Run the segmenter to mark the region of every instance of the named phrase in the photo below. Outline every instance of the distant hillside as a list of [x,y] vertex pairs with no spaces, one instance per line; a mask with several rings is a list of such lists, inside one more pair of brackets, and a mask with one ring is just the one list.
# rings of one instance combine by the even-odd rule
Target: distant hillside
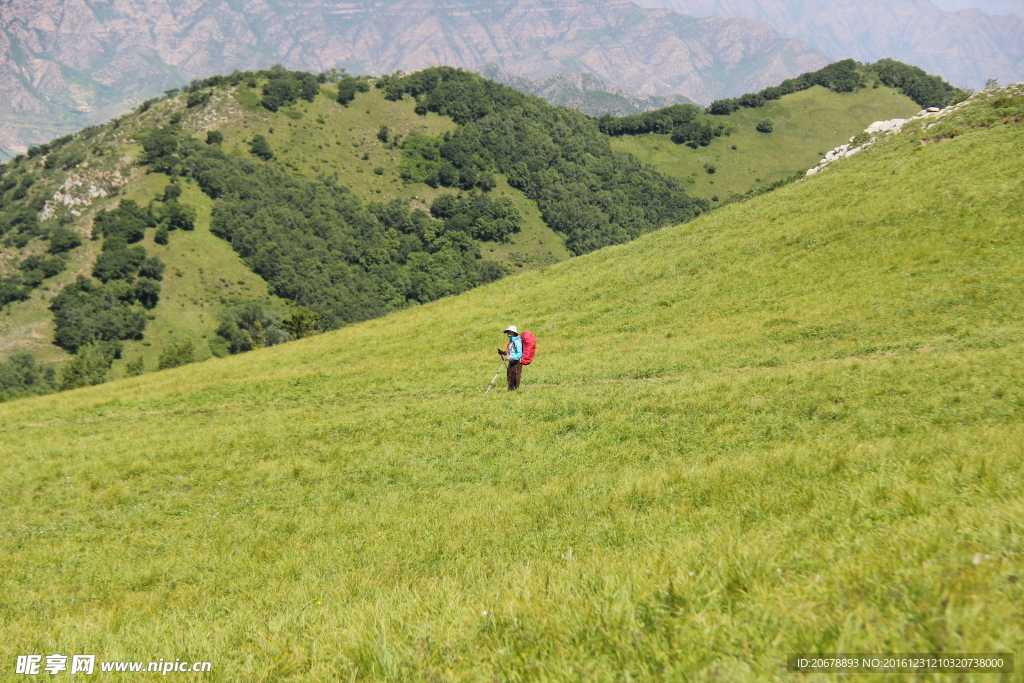
[[339,4],[329,0],[287,0],[271,3],[234,3],[216,0],[182,3],[161,0],[145,3],[85,3],[64,0],[6,3],[0,24],[0,159],[84,126],[102,122],[165,90],[198,78],[239,69],[261,69],[279,62],[290,68],[319,72],[333,67],[374,75],[449,65],[477,70],[492,62],[505,70],[539,80],[555,73],[586,72],[597,76],[637,96],[682,95],[698,103],[758,88],[827,63],[826,57],[799,40],[780,38],[767,24],[739,19],[695,19],[664,10],[643,10],[626,0],[502,0],[495,2],[456,0],[439,5],[416,0],[358,1]]
[[635,95],[588,72],[577,72],[569,74],[558,73],[536,80],[505,71],[492,64],[481,69],[479,73],[488,79],[543,98],[552,104],[571,107],[593,116],[609,114],[622,116],[654,110],[675,104],[691,102],[683,95],[653,96]]
[[715,102],[703,113],[685,105],[622,118],[602,117],[599,121],[602,130],[612,135],[614,148],[634,155],[667,174],[686,182],[690,192],[711,202],[714,207],[745,194],[762,191],[794,177],[816,164],[827,151],[858,134],[875,121],[909,117],[923,107],[944,106],[968,94],[913,67],[888,60],[865,66],[845,60],[761,91]]
[[[0,578],[5,648],[12,654],[95,653],[98,680],[133,680],[98,672],[103,661],[212,662],[210,674],[172,673],[162,681],[610,681],[751,683],[848,680],[848,674],[786,672],[792,653],[1021,653],[1024,649],[1024,299],[1021,295],[1024,170],[1024,86],[980,95],[953,114],[911,124],[829,171],[627,243],[313,338],[80,390],[0,404]],[[318,128],[326,97],[278,118],[234,124],[226,152],[270,126],[318,156],[391,158],[369,139],[360,147]],[[510,322],[538,334],[538,353],[517,393],[484,390],[499,364],[494,350]],[[883,673],[857,681],[957,680],[1018,681],[1005,658],[1000,673]],[[365,107],[358,95],[344,123],[362,137]],[[154,105],[153,120],[163,122],[180,100]]]
[[851,57],[866,63],[890,57],[917,66],[962,86],[981,89],[988,79],[994,78],[1005,84],[1024,81],[1024,4],[1017,0],[876,0],[809,0],[637,0],[641,6],[667,8],[692,16],[745,18],[768,22],[782,34],[801,38],[823,52],[837,58]]

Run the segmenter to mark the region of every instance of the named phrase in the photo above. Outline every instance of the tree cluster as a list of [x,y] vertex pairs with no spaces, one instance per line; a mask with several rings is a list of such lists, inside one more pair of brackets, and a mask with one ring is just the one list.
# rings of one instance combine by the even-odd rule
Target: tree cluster
[[[458,293],[500,275],[480,257],[479,246],[467,232],[447,228],[445,221],[435,220],[423,211],[414,212],[401,202],[366,206],[346,188],[295,176],[276,164],[226,154],[216,145],[208,145],[191,138],[181,138],[176,152],[183,158],[183,168],[215,201],[211,230],[228,241],[254,271],[269,282],[272,293],[303,306],[318,314],[324,330],[381,315],[388,311]],[[269,336],[266,321],[260,321]]]
[[512,234],[519,232],[522,226],[522,216],[510,198],[502,196],[492,199],[489,194],[474,191],[466,195],[455,196],[450,194],[442,194],[431,204],[430,211],[432,216],[445,222],[445,231],[464,233],[477,240],[485,241],[506,242]]
[[30,353],[21,352],[13,354],[6,362],[0,362],[0,402],[27,396],[51,393],[57,390],[56,374],[53,368],[39,365]]
[[368,92],[370,88],[369,82],[364,77],[354,77],[344,73],[337,81],[338,87],[338,95],[337,99],[338,103],[346,106],[353,101],[358,92]]
[[[567,245],[576,255],[629,240],[660,227],[688,220],[707,209],[707,202],[689,197],[678,182],[639,162],[631,155],[614,152],[594,119],[572,109],[553,107],[541,99],[486,80],[476,74],[447,67],[436,67],[406,76],[394,76],[377,81],[388,99],[400,99],[408,94],[417,99],[416,109],[420,114],[430,111],[451,117],[461,128],[451,139],[461,136],[475,155],[492,163],[514,185],[537,203],[546,224],[565,236]],[[473,154],[447,161],[460,173],[470,162]]]
[[818,71],[805,73],[795,78],[785,80],[779,85],[766,88],[756,93],[748,93],[736,98],[729,98],[713,101],[706,111],[714,115],[727,115],[742,108],[757,108],[769,101],[780,99],[784,95],[806,90],[816,85],[822,86],[834,92],[853,92],[867,86],[867,75],[874,73],[883,84],[896,89],[923,107],[946,106],[960,91],[939,77],[929,75],[919,68],[890,59],[884,59],[872,64],[861,65],[851,58],[827,65]]
[[695,105],[678,104],[665,108],[640,114],[618,117],[611,115],[603,115],[597,119],[599,128],[604,133],[611,136],[636,135],[651,133],[671,135],[671,140],[677,144],[685,144],[694,149],[700,146],[706,146],[716,138],[731,133],[725,124],[714,120]]
[[235,354],[282,343],[294,338],[283,325],[285,316],[283,311],[268,302],[260,301],[250,301],[224,309],[220,315],[220,322],[217,333],[229,353]]
[[455,133],[446,133],[438,137],[415,134],[408,136],[401,144],[403,155],[399,168],[400,177],[410,182],[423,182],[435,188],[439,186],[469,190],[477,188],[487,192],[495,186],[493,171],[495,165],[488,151],[481,142],[478,129],[472,123],[459,128]]
[[279,67],[273,67],[268,71],[259,73],[267,79],[267,83],[263,87],[261,105],[272,112],[296,102],[301,98],[312,103],[320,89],[320,82],[316,75],[309,73],[288,71]]
[[780,99],[784,95],[806,90],[817,84],[835,92],[853,92],[865,86],[865,77],[854,59],[846,59],[828,65],[817,71],[805,73],[795,78],[787,79],[777,86],[768,87],[756,93],[748,93],[736,98],[728,98],[714,101],[707,109],[708,113],[715,115],[727,115],[741,108],[757,108],[769,101]]
[[50,307],[55,319],[55,344],[71,352],[76,352],[82,347],[100,342],[111,342],[119,340],[141,338],[147,322],[144,309],[134,304],[146,293],[138,291],[144,287],[124,280],[113,280],[103,285],[83,276],[78,276],[75,282],[65,286],[53,300]]
[[940,77],[930,75],[921,69],[892,59],[883,59],[867,66],[876,75],[882,83],[899,91],[913,100],[922,107],[943,107],[949,104],[960,91]]

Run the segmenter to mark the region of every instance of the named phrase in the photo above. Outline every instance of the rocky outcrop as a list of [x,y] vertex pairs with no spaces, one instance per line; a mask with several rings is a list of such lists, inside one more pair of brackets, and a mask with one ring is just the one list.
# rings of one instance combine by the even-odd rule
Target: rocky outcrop
[[766,21],[782,34],[798,37],[837,59],[851,57],[868,63],[883,58],[893,58],[942,76],[954,84],[980,89],[990,77],[1004,83],[1024,81],[1024,15],[993,16],[975,8],[982,4],[997,12],[1024,6],[1020,1],[999,3],[974,0],[962,0],[958,11],[945,11],[928,0],[637,0],[641,6],[669,8],[693,16],[739,17]]
[[199,77],[241,69],[265,68],[275,63],[315,71],[340,66],[357,73],[379,74],[443,64],[478,70],[491,62],[503,70],[540,80],[557,73],[586,72],[639,97],[680,94],[698,103],[767,86],[828,63],[826,57],[800,40],[782,38],[765,23],[743,19],[691,18],[663,9],[642,9],[627,0],[448,0],[442,4],[433,0],[121,0],[101,3],[82,0],[8,0],[0,5],[0,146],[17,151],[88,123],[104,120],[161,91]]
[[835,162],[851,157],[870,147],[881,139],[901,132],[908,123],[922,121],[925,130],[934,127],[939,121],[948,116],[953,116],[979,98],[1007,96],[1013,97],[1024,94],[1024,82],[983,92],[946,108],[930,107],[907,119],[898,118],[884,121],[873,122],[861,134],[851,137],[848,143],[839,146],[826,153],[817,166],[807,170],[805,176],[811,176],[827,169]]

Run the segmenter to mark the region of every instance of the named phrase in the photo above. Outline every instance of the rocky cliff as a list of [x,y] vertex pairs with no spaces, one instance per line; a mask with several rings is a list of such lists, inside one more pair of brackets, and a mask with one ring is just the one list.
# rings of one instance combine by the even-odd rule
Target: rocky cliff
[[[837,59],[852,57],[863,62],[889,57],[918,66],[961,86],[981,88],[990,77],[1004,83],[1024,80],[1024,19],[1017,15],[991,16],[977,7],[982,6],[993,12],[1024,11],[1024,1],[1012,0],[937,0],[936,4],[927,0],[637,0],[643,6],[668,8],[693,16],[740,17],[768,22],[783,34],[800,38]],[[937,4],[951,8],[963,7],[957,11],[944,11]]]
[[663,9],[643,9],[623,0],[497,0],[383,0],[5,0],[0,6],[0,145],[9,153],[88,123],[105,119],[158,92],[202,76],[281,63],[289,67],[316,71],[339,66],[358,73],[378,74],[442,64],[478,69],[491,62],[504,70],[537,79],[556,73],[587,72],[641,96],[679,94],[698,102],[757,89],[827,63],[825,56],[799,40],[781,38],[766,24],[745,19],[691,18]]

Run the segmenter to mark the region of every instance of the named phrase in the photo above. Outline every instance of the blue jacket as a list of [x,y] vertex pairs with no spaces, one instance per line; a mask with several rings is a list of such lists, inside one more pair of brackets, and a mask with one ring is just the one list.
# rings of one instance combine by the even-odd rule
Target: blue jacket
[[521,337],[517,335],[517,336],[510,338],[506,353],[506,357],[508,360],[517,361],[521,359],[523,350]]

